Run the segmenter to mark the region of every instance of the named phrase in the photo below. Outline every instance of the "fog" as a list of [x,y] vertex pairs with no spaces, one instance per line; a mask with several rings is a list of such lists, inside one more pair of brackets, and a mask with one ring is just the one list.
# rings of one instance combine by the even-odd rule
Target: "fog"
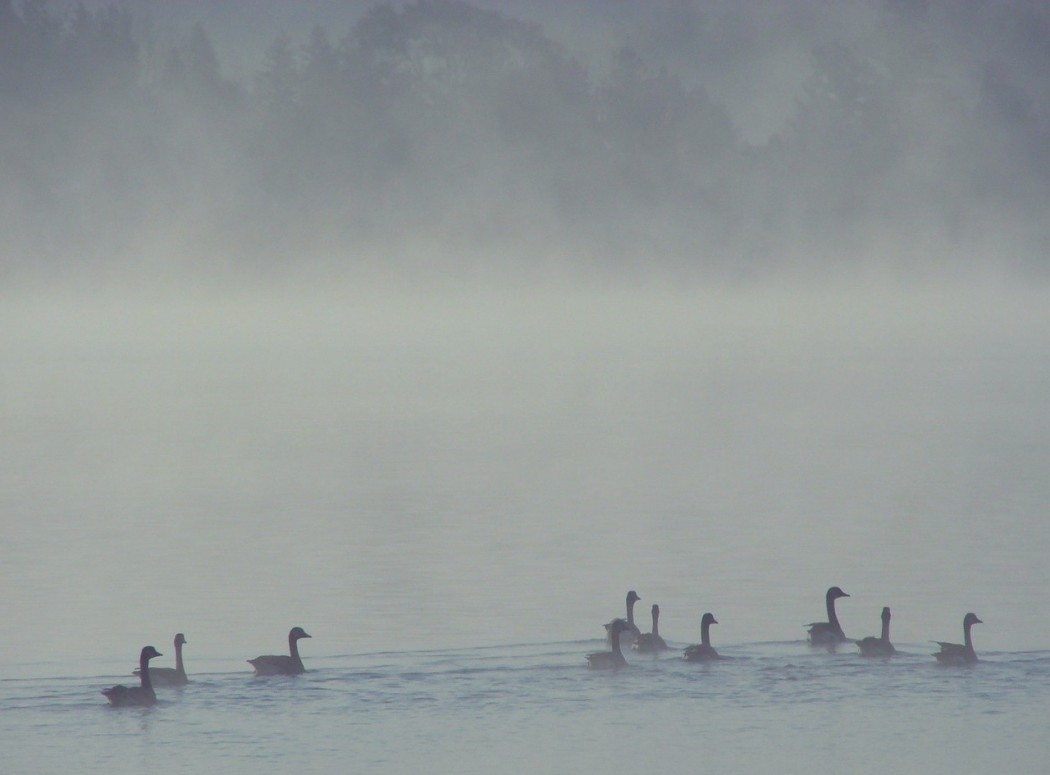
[[841,610],[850,631],[871,629],[880,605],[892,603],[899,644],[956,633],[961,611],[977,609],[990,624],[980,635],[984,649],[1039,647],[1049,635],[1041,609],[1046,531],[1048,309],[1043,292],[996,285],[885,290],[821,285],[700,291],[659,287],[506,289],[460,283],[440,287],[281,292],[198,293],[163,302],[104,295],[75,304],[27,296],[3,305],[3,573],[7,660],[33,660],[73,647],[82,656],[116,656],[143,638],[158,641],[184,629],[197,646],[198,670],[280,641],[291,623],[309,624],[316,656],[387,649],[494,644],[597,637],[629,587],[662,606],[667,638],[692,638],[700,608],[717,608],[727,643],[797,638],[822,609],[822,590],[835,580],[855,596]]
[[1009,272],[1044,275],[1048,243],[1045,213],[1050,173],[1050,28],[1044,4],[1010,2],[746,3],[413,3],[398,5],[311,3],[133,3],[123,6],[8,2],[0,19],[3,249],[0,272],[15,281],[77,277],[156,281],[190,277],[199,282],[315,271],[342,276],[375,269],[398,274],[517,270],[631,277],[661,272],[702,282],[717,277],[749,279],[775,272],[841,273],[859,268],[902,275],[989,265]]
[[4,621],[16,633],[1,658],[29,660],[76,642],[85,656],[109,657],[181,630],[208,655],[230,657],[278,648],[292,623],[311,631],[315,653],[594,637],[633,587],[665,610],[661,626],[674,640],[691,637],[701,607],[716,609],[731,642],[802,638],[801,624],[821,616],[826,586],[842,584],[859,606],[846,630],[873,630],[879,608],[891,603],[902,642],[951,636],[966,609],[983,613],[989,648],[1042,648],[1050,637],[1041,609],[1045,580],[1050,354],[1046,274],[1050,245],[1050,16],[1042,2],[678,2],[156,3],[0,2],[0,572]]

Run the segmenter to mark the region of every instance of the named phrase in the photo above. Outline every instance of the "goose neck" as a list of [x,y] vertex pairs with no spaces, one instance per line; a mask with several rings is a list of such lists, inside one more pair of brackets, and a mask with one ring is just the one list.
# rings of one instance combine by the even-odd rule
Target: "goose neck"
[[140,655],[140,680],[142,688],[149,690],[152,690],[152,686],[149,671],[149,656],[144,650]]

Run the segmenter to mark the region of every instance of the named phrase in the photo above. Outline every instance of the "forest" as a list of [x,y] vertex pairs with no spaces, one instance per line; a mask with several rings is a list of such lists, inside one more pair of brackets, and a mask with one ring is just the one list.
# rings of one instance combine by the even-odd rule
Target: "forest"
[[733,92],[704,83],[734,67],[742,73],[770,48],[769,35],[739,4],[657,1],[645,37],[631,43],[611,34],[600,56],[580,50],[552,24],[456,0],[374,4],[349,20],[344,31],[318,22],[307,35],[279,30],[259,44],[258,63],[247,76],[223,72],[223,42],[190,18],[176,40],[142,39],[133,6],[54,6],[40,0],[0,0],[0,278],[128,272],[132,275],[399,267],[428,274],[517,266],[523,269],[669,273],[747,278],[769,271],[834,272],[859,265],[893,273],[985,265],[1045,274],[1050,244],[1050,8],[1037,2],[887,0],[841,6],[864,16],[847,25],[800,18],[782,36],[810,24],[795,92],[781,96],[791,110],[768,135],[757,140],[741,131]]

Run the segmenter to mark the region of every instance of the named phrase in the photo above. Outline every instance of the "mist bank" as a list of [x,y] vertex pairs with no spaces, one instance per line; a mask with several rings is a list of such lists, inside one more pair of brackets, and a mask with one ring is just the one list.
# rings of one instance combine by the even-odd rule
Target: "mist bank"
[[943,344],[947,353],[964,343],[983,351],[1042,352],[1048,345],[1048,288],[1042,283],[1019,282],[997,273],[949,279],[939,276],[903,282],[883,277],[802,278],[693,286],[658,277],[645,281],[572,283],[527,279],[508,284],[506,276],[408,280],[386,275],[351,284],[298,277],[295,282],[132,288],[115,283],[104,285],[7,289],[0,293],[0,344],[10,357],[32,359],[51,350],[79,361],[107,351],[122,359],[154,354],[162,357],[257,350],[318,355],[333,350],[365,348],[368,362],[385,356],[469,358],[469,352],[535,347],[570,357],[600,351],[611,342],[651,350],[656,363],[661,345],[708,347],[707,355],[743,359],[760,353],[790,362],[803,352],[847,348],[862,352],[867,346],[937,349]]
[[[0,274],[11,283],[36,278],[147,279],[359,274],[439,277],[490,272],[600,274],[749,280],[783,272],[820,276],[858,270],[910,275],[993,267],[1018,275],[1045,274],[1050,250],[1050,78],[1050,11],[1041,3],[876,2],[723,4],[714,2],[633,4],[539,3],[510,9],[443,1],[382,5],[347,4],[344,20],[328,8],[309,31],[301,14],[293,28],[258,31],[254,57],[244,36],[227,41],[218,17],[153,29],[129,6],[81,5],[72,10],[7,0],[0,5]],[[255,62],[250,71],[225,72],[220,62]]]
[[[735,642],[804,638],[803,624],[822,613],[823,589],[838,582],[859,601],[843,611],[848,627],[871,632],[881,604],[922,599],[895,623],[898,642],[918,642],[957,630],[961,613],[973,609],[996,623],[980,633],[987,650],[1039,648],[1047,629],[1039,602],[1049,534],[1045,527],[1050,306],[1036,288],[939,283],[905,288],[810,285],[685,291],[681,286],[564,288],[358,286],[286,293],[211,291],[164,300],[113,292],[69,300],[23,294],[0,305],[0,371],[3,375],[0,578],[12,593],[7,618],[18,635],[4,652],[6,660],[34,660],[82,637],[85,620],[98,624],[79,650],[80,658],[112,658],[136,644],[196,631],[200,658],[245,656],[245,644],[276,642],[293,621],[318,629],[315,656],[404,648],[418,637],[428,648],[602,637],[601,622],[621,611],[623,590],[633,588],[666,610],[668,637],[692,637],[700,610],[726,607]],[[149,562],[150,594],[128,581],[127,557]]]

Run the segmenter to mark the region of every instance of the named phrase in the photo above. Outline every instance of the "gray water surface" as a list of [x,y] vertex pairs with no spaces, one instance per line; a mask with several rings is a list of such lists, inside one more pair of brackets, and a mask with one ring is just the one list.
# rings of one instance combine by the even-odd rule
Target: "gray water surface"
[[582,654],[602,646],[598,640],[453,650],[391,652],[309,660],[311,671],[299,677],[254,678],[237,667],[196,675],[186,688],[158,690],[159,704],[149,709],[110,709],[97,691],[111,676],[8,679],[0,681],[5,737],[5,773],[109,772],[327,772],[366,769],[383,772],[554,773],[657,766],[670,771],[807,773],[813,770],[857,772],[1044,772],[1050,751],[1045,735],[1045,708],[1050,692],[1050,651],[989,655],[973,668],[938,667],[923,644],[897,644],[903,653],[891,660],[866,660],[847,648],[834,655],[812,650],[801,642],[722,645],[723,661],[706,664],[685,663],[677,652],[656,659],[629,655],[630,668],[614,673],[587,670]]
[[[20,740],[14,772],[120,771],[329,771],[356,761],[390,771],[568,771],[625,765],[720,771],[807,771],[847,760],[844,771],[1045,771],[1046,644],[1047,557],[1050,553],[1050,309],[1044,289],[991,283],[953,286],[740,289],[451,287],[416,291],[383,286],[145,297],[80,294],[7,297],[0,306],[0,594],[3,738]],[[639,592],[638,620],[646,631],[650,604],[661,605],[661,633],[680,646],[695,641],[703,611],[717,615],[716,643],[734,644],[739,659],[708,668],[659,659],[614,676],[590,674],[582,661],[631,588]],[[110,712],[98,690],[128,674],[142,645],[155,644],[170,665],[174,633],[185,632],[192,686],[148,711]],[[877,633],[882,605],[893,609],[893,640],[909,654],[888,664],[808,652],[802,625],[824,617],[824,590],[835,583],[849,592],[838,613],[853,638]],[[293,624],[314,635],[302,648],[311,672],[297,680],[252,681],[244,659],[283,651]],[[984,661],[974,670],[937,670],[929,640],[959,641],[967,610],[985,620],[973,633]]]

